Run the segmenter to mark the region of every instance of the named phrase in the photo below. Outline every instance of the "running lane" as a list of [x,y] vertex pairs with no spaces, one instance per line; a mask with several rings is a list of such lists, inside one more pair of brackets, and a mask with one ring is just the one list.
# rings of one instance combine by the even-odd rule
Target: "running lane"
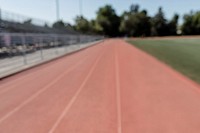
[[109,40],[77,53],[29,70],[0,82],[0,133],[79,133],[190,133],[199,133],[200,129],[199,125],[200,121],[200,94],[199,87],[195,85],[189,80],[169,68],[145,53],[119,39]]

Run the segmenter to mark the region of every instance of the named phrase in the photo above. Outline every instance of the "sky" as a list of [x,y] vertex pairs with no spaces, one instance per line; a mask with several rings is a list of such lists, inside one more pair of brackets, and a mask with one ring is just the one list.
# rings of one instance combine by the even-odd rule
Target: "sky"
[[[173,15],[175,13],[182,15],[186,13],[189,13],[191,10],[196,11],[200,10],[200,0],[184,0],[186,1],[178,0],[59,0],[60,6],[60,18],[66,22],[72,23],[73,25],[75,16],[80,15],[79,5],[79,1],[82,1],[82,15],[88,19],[92,19],[95,18],[98,8],[107,4],[109,4],[113,6],[119,16],[120,15],[126,10],[129,10],[130,5],[133,4],[139,4],[141,9],[145,9],[148,11],[149,15],[153,16],[157,12],[159,7],[162,6],[165,13],[166,18],[170,19]],[[15,13],[24,15],[30,17],[45,20],[51,23],[55,21],[56,21],[56,0],[0,0],[0,7],[3,11],[4,10]]]

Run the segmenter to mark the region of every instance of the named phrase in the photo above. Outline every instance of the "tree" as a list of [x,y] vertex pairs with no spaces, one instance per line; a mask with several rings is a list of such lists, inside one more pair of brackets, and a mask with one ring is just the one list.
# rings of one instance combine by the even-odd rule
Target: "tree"
[[196,12],[193,17],[192,20],[192,24],[194,27],[195,28],[194,33],[195,34],[197,35],[200,34],[200,12]]
[[97,22],[96,24],[96,20],[92,20],[89,22],[90,28],[90,32],[93,34],[99,34],[98,31],[99,31],[98,27],[99,29]]
[[75,19],[75,26],[74,27],[76,28],[74,29],[83,33],[89,33],[91,30],[90,24],[88,20],[82,16],[77,16]]
[[151,31],[151,35],[154,36],[166,36],[167,34],[166,30],[167,31],[168,30],[167,21],[165,18],[164,13],[162,10],[162,7],[160,7],[157,14],[151,19],[152,26]]
[[65,29],[65,24],[62,20],[58,20],[60,21],[55,22],[52,27],[58,29]]
[[168,34],[169,35],[177,35],[177,31],[178,23],[179,15],[177,14],[175,14],[172,19],[168,24],[168,32],[167,30]]
[[97,16],[96,20],[98,32],[101,33],[102,33],[111,37],[114,37],[119,35],[119,31],[120,19],[115,12],[115,10],[111,7],[113,6],[107,5],[105,6],[100,8],[97,12]]
[[128,36],[149,36],[150,34],[151,25],[150,22],[150,17],[148,17],[147,12],[146,10],[139,11],[139,6],[134,6],[132,5],[129,12],[124,12],[121,18],[120,31],[124,34]]
[[71,31],[74,31],[75,29],[75,27],[69,23],[65,23],[65,29],[67,29]]
[[191,12],[190,14],[185,14],[184,17],[184,22],[182,26],[182,30],[183,34],[188,35],[196,35],[200,34],[200,12],[196,12],[196,13]]
[[109,37],[114,37],[126,35],[127,36],[160,36],[177,35],[177,29],[180,31],[182,30],[184,34],[200,34],[200,12],[190,14],[186,14],[184,17],[184,23],[182,27],[182,28],[176,28],[178,27],[178,23],[179,15],[177,14],[174,15],[171,20],[167,20],[164,13],[162,8],[160,7],[155,15],[156,16],[151,17],[149,16],[147,11],[145,10],[140,10],[140,6],[137,4],[132,4],[129,10],[124,12],[121,16],[117,15],[114,9],[111,5],[106,5],[102,7],[99,8],[96,14],[96,18],[95,19],[90,21],[85,18],[86,17],[81,16],[77,16],[75,19],[75,23],[76,24],[72,25],[66,23],[61,20],[54,23],[52,27],[59,29],[68,29],[75,30],[82,33],[87,34],[98,34],[105,35]]
[[23,24],[32,25],[32,19],[29,19],[23,22],[25,23]]

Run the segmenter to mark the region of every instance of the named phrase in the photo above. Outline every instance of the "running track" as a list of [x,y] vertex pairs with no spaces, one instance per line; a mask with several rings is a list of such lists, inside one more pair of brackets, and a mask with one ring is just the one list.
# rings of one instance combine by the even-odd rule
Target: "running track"
[[192,82],[176,72],[172,70],[152,57],[128,44],[121,40],[106,40],[106,41],[87,49],[77,53],[37,67],[4,80],[0,81],[0,133],[200,133],[200,92],[199,87]]

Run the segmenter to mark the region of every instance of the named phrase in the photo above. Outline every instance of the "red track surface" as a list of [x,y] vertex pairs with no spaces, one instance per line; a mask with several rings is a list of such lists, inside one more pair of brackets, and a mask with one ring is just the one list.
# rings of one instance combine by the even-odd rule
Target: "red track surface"
[[41,66],[22,73],[0,82],[0,133],[200,133],[200,94],[199,87],[194,85],[191,81],[178,74],[150,56],[131,46],[120,40],[107,40],[105,42],[75,54]]

